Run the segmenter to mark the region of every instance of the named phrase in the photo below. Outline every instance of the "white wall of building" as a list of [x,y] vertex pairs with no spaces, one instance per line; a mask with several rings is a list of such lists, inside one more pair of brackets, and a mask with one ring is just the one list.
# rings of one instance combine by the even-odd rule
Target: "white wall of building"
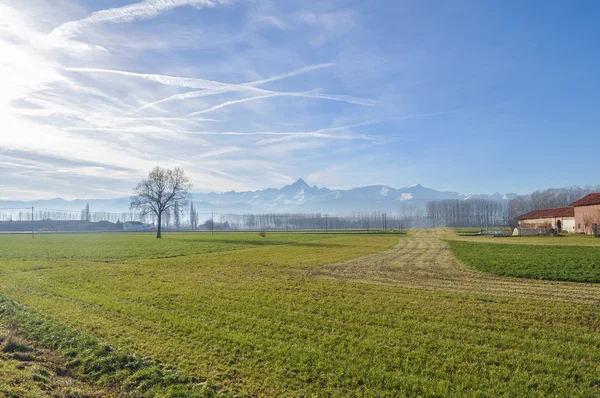
[[575,218],[574,218],[567,217],[563,218],[563,223],[562,230],[565,232],[571,233],[575,233],[576,232],[575,227]]
[[562,231],[569,233],[575,233],[575,217],[555,217],[553,218],[544,218],[523,220],[519,221],[519,226],[527,228],[535,228],[546,225],[556,229],[558,219],[562,224]]
[[519,225],[525,227],[529,227],[533,228],[545,225],[549,225],[547,226],[553,225],[554,219],[555,218],[541,218],[537,219],[533,219],[521,220],[519,221]]

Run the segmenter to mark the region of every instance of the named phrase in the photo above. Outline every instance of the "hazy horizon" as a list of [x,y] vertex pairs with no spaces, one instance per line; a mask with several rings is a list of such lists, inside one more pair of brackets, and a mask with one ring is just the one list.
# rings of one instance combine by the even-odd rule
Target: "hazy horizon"
[[[515,195],[519,196],[528,195],[536,191],[522,192],[516,192],[512,191],[508,192],[493,191],[483,192],[478,191],[468,192],[463,192],[451,189],[443,190],[421,184],[413,184],[401,187],[384,184],[377,184],[349,186],[346,187],[310,184],[305,179],[301,177],[292,183],[279,186],[274,186],[252,190],[246,190],[202,191],[192,188],[190,192],[194,194],[199,194],[201,195],[213,193],[218,194],[223,194],[231,192],[239,193],[263,191],[271,189],[279,190],[289,185],[295,184],[302,181],[311,187],[324,188],[334,191],[338,190],[343,191],[372,187],[377,187],[382,186],[397,190],[405,190],[419,186],[423,188],[441,192],[458,193],[464,195]],[[0,197],[0,201],[31,202],[58,199],[62,199],[67,201],[88,200],[109,200],[120,199],[130,197],[133,193],[133,189],[130,194],[119,196],[93,197],[77,196],[65,196],[29,197],[18,198]],[[591,184],[582,186],[547,187],[538,191],[543,191],[557,189],[563,189],[578,188],[587,189],[595,186]]]
[[[316,186],[319,188],[325,188],[333,190],[349,190],[368,187],[371,186],[386,186],[390,188],[399,190],[403,189],[412,188],[416,186],[422,186],[423,188],[441,191],[434,187],[424,186],[421,184],[413,184],[400,187],[396,187],[385,184],[374,184],[357,186],[335,187],[324,185],[308,184],[305,179],[300,177],[295,181],[290,184],[286,184],[281,186],[276,186],[261,188],[254,190],[246,190],[238,191],[234,190],[214,191],[200,191],[192,188],[191,193],[204,194],[212,193],[221,194],[234,191],[238,193],[260,191],[270,189],[279,189],[302,180],[310,186]],[[40,200],[63,199],[69,201],[95,199],[116,199],[131,196],[131,194],[118,197],[113,196],[107,197],[93,197],[69,196],[65,197],[59,196],[52,196],[36,198],[16,198],[0,197],[0,200],[9,201],[35,201]],[[521,195],[520,193],[510,192],[500,192],[496,191],[492,192],[462,192],[455,190],[445,190],[445,192],[458,192],[464,194],[484,194],[488,195],[497,194],[516,194]],[[528,194],[528,192],[522,194]]]

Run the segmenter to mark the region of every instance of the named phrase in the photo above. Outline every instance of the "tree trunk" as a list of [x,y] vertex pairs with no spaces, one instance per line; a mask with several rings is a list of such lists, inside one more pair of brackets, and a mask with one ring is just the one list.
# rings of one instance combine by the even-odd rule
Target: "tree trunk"
[[159,239],[163,238],[162,237],[161,235],[162,219],[162,213],[159,213],[158,216],[158,221],[157,234],[156,238]]

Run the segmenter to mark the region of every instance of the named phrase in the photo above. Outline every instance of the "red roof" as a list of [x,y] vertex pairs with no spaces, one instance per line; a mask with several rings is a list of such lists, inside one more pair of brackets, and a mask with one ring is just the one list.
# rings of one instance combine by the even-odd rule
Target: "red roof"
[[600,193],[592,193],[577,201],[572,204],[571,206],[584,206],[595,205],[600,204]]
[[540,219],[542,218],[565,217],[574,217],[574,207],[562,207],[564,208],[543,209],[539,210],[535,210],[517,217],[517,220]]

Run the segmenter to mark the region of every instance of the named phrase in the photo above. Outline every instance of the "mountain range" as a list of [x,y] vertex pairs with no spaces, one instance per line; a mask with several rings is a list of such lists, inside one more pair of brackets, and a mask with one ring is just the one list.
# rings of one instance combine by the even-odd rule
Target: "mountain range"
[[[424,209],[427,202],[434,200],[454,199],[463,200],[483,199],[500,201],[513,199],[516,194],[465,194],[447,191],[439,191],[417,184],[398,189],[383,185],[375,185],[344,190],[323,188],[308,185],[302,178],[295,182],[278,189],[272,188],[261,190],[240,192],[232,191],[221,193],[192,193],[194,204],[198,212],[245,213],[270,212],[280,213],[287,212],[326,212],[337,213],[355,211],[398,211],[403,208]],[[127,212],[129,208],[129,197],[111,199],[78,199],[69,201],[60,198],[27,202],[0,200],[0,208],[29,208],[74,211],[81,211],[89,203],[91,212],[109,212],[118,213]]]

